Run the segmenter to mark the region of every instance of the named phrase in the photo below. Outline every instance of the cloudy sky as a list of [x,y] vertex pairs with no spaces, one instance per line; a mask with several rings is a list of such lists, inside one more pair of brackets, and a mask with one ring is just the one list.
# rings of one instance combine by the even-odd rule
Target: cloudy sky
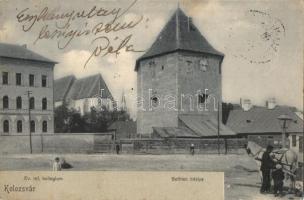
[[[114,47],[127,36],[133,34],[128,44],[132,44],[135,50],[147,50],[153,42],[162,28],[177,8],[178,1],[144,0],[122,0],[52,1],[25,0],[21,1],[11,0],[13,1],[0,1],[0,42],[26,44],[28,48],[58,62],[55,68],[55,79],[72,74],[79,78],[97,73],[101,73],[115,98],[120,100],[123,90],[127,98],[127,102],[133,116],[135,115],[134,101],[132,101],[136,95],[136,72],[134,71],[135,61],[143,53],[127,52],[122,48],[119,55],[112,54],[101,57],[93,57],[84,69],[85,63],[95,49],[97,43],[91,42],[98,36],[106,36]],[[225,54],[223,65],[223,101],[234,103],[238,103],[241,98],[249,98],[256,105],[265,105],[265,101],[272,97],[276,98],[278,104],[294,106],[303,111],[303,26],[302,22],[303,16],[303,4],[295,0],[286,1],[278,0],[253,1],[231,0],[220,1],[202,0],[180,0],[179,5],[184,12],[193,18],[193,22],[212,45],[218,50]],[[23,15],[39,15],[44,8],[48,7],[48,11],[59,14],[81,11],[89,12],[93,6],[111,11],[121,9],[115,22],[119,23],[142,20],[134,28],[108,33],[103,32],[98,35],[91,34],[73,38],[65,49],[58,49],[58,44],[62,46],[66,43],[68,38],[41,39],[34,43],[44,26],[48,26],[49,32],[64,26],[67,19],[57,20],[57,28],[54,20],[37,21],[28,32],[23,31],[23,27],[28,28],[32,21],[26,20],[18,22],[17,15],[23,10],[28,8]],[[71,20],[66,30],[82,30],[91,29],[101,22],[105,24],[111,21],[115,15],[110,15],[88,18],[76,18]],[[135,4],[126,12],[122,12],[133,3]]]

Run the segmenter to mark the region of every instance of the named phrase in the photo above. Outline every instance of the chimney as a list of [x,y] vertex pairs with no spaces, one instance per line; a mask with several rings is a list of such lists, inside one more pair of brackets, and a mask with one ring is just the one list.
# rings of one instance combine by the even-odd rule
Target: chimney
[[266,101],[266,105],[267,109],[274,109],[276,106],[276,102],[275,98],[271,98]]
[[241,105],[244,111],[249,111],[251,109],[252,105],[250,99],[245,99],[243,100]]
[[27,48],[27,46],[28,45],[25,44],[21,45],[23,48]]

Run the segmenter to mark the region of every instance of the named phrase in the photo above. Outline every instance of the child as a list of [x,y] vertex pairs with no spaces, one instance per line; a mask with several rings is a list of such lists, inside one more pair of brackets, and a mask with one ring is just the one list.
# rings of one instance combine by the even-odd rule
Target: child
[[57,157],[56,157],[53,164],[53,171],[61,171],[61,166],[60,159]]
[[275,168],[272,173],[272,177],[274,182],[274,195],[277,196],[280,194],[282,197],[283,193],[283,187],[284,173],[282,169],[282,165],[278,164],[276,164]]

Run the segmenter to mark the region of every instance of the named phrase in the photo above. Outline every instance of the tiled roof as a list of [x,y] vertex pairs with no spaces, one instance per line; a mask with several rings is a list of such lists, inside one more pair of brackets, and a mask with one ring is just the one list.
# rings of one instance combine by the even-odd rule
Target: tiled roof
[[[217,136],[218,134],[218,121],[215,117],[204,115],[180,115],[179,118],[184,124],[186,127],[190,129],[198,135],[198,136],[203,137]],[[236,135],[236,133],[226,126],[224,124],[220,123],[220,128],[219,135],[222,136],[226,136],[230,135],[231,136]]]
[[78,100],[81,99],[97,97],[97,96],[100,97],[101,93],[101,89],[103,89],[102,98],[108,98],[113,99],[113,98],[106,84],[101,75],[102,74],[98,74],[79,79],[76,79],[72,85],[72,86],[66,97],[68,99]]
[[71,86],[75,80],[76,79],[75,76],[71,75],[69,76],[68,76],[58,79],[54,81],[54,98],[55,102],[62,101],[65,99],[67,94],[71,87]]
[[133,121],[129,120],[131,121],[116,121],[110,125],[108,129],[111,130],[116,130],[116,133],[119,138],[128,138],[130,135],[133,136],[135,135],[137,130],[136,123],[137,122]]
[[303,132],[303,121],[300,117],[296,115],[292,108],[283,106],[277,106],[273,109],[268,109],[265,107],[259,107],[255,106],[248,111],[245,111],[241,109],[231,110],[226,124],[229,127],[234,131],[239,134],[258,133],[280,133],[282,130],[280,126],[279,121],[277,117],[283,114],[289,115],[293,120],[290,124],[286,132]]
[[191,18],[185,15],[185,14],[182,10],[178,8],[157,37],[155,41],[152,45],[147,51],[144,55],[137,59],[136,64],[135,70],[137,70],[139,66],[139,62],[144,59],[172,52],[179,50],[192,51],[192,52],[207,53],[223,57],[224,55],[220,52],[214,49],[209,43],[206,39],[195,26],[192,22]]
[[0,57],[13,58],[20,59],[37,61],[44,62],[53,63],[55,64],[56,62],[51,60],[36,53],[28,49],[24,46],[15,45],[15,44],[0,43]]
[[153,127],[153,131],[160,137],[164,138],[171,137],[180,137],[187,138],[185,137],[192,138],[198,138],[199,136],[189,129],[185,127]]

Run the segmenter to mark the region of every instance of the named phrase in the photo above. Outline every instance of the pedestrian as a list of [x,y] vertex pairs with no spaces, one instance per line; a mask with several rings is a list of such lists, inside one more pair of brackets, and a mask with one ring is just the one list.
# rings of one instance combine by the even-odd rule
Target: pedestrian
[[53,166],[53,171],[61,171],[61,165],[59,157],[57,157],[54,159]]
[[272,153],[273,147],[274,146],[268,145],[265,152],[264,152],[262,156],[261,165],[260,169],[262,173],[262,185],[260,191],[262,193],[268,193],[270,192],[271,182],[270,175],[271,169],[275,168],[274,167],[274,162],[271,157],[270,155],[271,151]]
[[276,164],[275,168],[272,172],[272,176],[274,183],[274,195],[276,196],[280,195],[283,196],[283,187],[284,173],[282,167],[282,165],[280,164]]
[[119,154],[120,150],[120,145],[117,143],[115,147],[116,151],[116,154]]
[[194,155],[194,144],[192,142],[190,146],[190,151],[191,155]]

